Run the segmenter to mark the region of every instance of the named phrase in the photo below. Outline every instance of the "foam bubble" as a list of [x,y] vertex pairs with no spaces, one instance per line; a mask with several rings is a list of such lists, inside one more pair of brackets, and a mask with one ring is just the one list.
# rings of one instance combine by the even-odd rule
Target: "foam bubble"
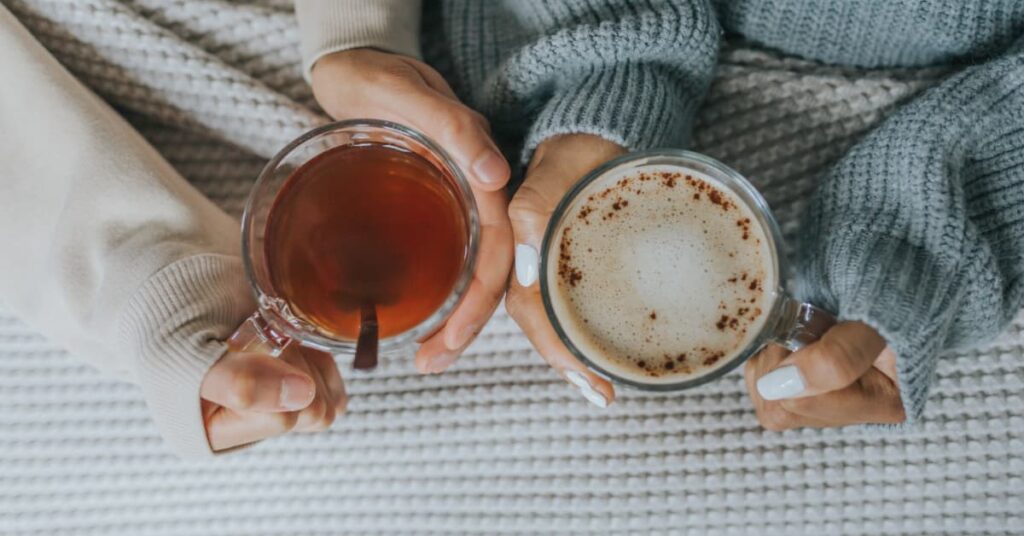
[[555,236],[548,274],[555,313],[572,343],[602,368],[622,377],[646,383],[670,383],[707,373],[723,365],[748,346],[759,333],[774,299],[778,282],[769,241],[751,210],[724,185],[702,174],[681,167],[657,165],[610,174],[591,183],[568,212]]

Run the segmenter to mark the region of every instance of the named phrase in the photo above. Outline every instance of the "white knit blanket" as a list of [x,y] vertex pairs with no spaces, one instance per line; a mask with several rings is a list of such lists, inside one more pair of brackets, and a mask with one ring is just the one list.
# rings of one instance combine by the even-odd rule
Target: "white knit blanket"
[[[1024,320],[978,349],[943,356],[923,426],[902,435],[886,435],[870,429],[763,431],[758,427],[738,373],[682,395],[625,393],[606,411],[590,406],[545,366],[510,319],[501,311],[454,369],[440,376],[420,377],[408,361],[391,359],[369,375],[347,374],[351,410],[325,434],[288,436],[210,462],[184,463],[171,456],[154,429],[138,388],[102,376],[12,317],[0,311],[0,534],[120,535],[602,533],[643,534],[1024,534]],[[288,1],[158,0],[2,0],[71,71],[119,108],[193,184],[236,216],[265,158],[318,118],[299,72],[294,21]],[[735,45],[728,49],[696,130],[697,148],[741,170],[760,186],[790,235],[806,198],[825,169],[888,110],[943,75],[931,70],[869,72],[834,69]]]

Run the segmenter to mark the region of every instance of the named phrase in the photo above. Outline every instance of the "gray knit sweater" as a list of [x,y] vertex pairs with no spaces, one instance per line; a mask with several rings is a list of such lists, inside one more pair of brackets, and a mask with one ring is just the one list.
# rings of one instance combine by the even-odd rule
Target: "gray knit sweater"
[[423,49],[428,61],[440,66],[464,100],[491,118],[497,136],[518,160],[524,163],[539,142],[556,134],[581,132],[597,134],[633,149],[687,146],[694,115],[711,78],[723,29],[772,48],[824,62],[868,67],[952,64],[961,70],[903,108],[851,151],[826,177],[807,216],[800,242],[799,294],[845,318],[864,320],[884,335],[899,356],[899,380],[909,419],[921,415],[938,352],[995,336],[1024,302],[1024,49],[1024,3],[1020,0],[923,0],[834,2],[826,0],[732,0],[715,5],[701,0],[569,0],[561,2],[448,0],[425,8]]

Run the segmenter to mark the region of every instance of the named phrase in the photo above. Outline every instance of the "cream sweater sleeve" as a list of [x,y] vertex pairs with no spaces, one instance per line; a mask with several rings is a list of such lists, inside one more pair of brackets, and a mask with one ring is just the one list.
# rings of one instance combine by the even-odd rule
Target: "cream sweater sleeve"
[[206,371],[226,350],[222,342],[254,307],[239,255],[239,225],[193,188],[113,110],[70,75],[4,7],[0,6],[0,64],[5,80],[0,86],[0,261],[0,300],[27,322],[98,367],[140,384],[160,431],[180,455],[201,456],[210,454],[200,412],[199,384]]
[[300,29],[301,50],[303,61],[303,71],[308,81],[313,66],[319,58],[330,53],[361,47],[375,48],[416,58],[420,57],[419,30],[421,14],[421,0],[295,0],[295,9]]

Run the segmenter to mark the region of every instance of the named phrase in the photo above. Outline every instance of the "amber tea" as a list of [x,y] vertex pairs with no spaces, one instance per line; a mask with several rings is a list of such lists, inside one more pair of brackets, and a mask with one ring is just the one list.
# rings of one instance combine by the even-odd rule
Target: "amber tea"
[[333,147],[302,165],[288,178],[268,214],[264,252],[273,289],[288,302],[291,312],[332,337],[344,340],[356,340],[368,309],[375,313],[380,339],[407,331],[421,323],[439,309],[452,292],[467,259],[470,230],[465,211],[452,178],[417,153],[378,143]]

